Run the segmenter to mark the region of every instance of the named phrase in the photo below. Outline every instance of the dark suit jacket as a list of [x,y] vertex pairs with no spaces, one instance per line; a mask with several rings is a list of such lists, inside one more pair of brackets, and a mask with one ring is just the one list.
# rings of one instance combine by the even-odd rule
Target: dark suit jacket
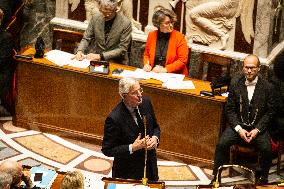
[[12,38],[11,34],[4,31],[0,29],[0,97],[2,98],[6,93],[9,87],[11,80],[12,73],[14,66],[12,63],[12,55],[14,43]]
[[131,40],[132,25],[130,20],[122,14],[118,13],[115,18],[107,39],[105,41],[105,35],[104,31],[105,23],[104,17],[100,14],[97,14],[92,17],[82,39],[77,49],[86,52],[88,48],[90,52],[100,54],[102,53],[105,60],[112,60],[118,63],[128,64],[128,58],[127,51],[129,47]]
[[[105,122],[104,131],[104,135],[102,147],[102,151],[105,155],[110,157],[114,157],[112,172],[113,177],[119,178],[134,179],[140,180],[143,176],[144,166],[144,154],[145,150],[143,149],[133,152],[133,154],[130,154],[129,149],[129,145],[133,143],[138,136],[141,131],[135,122],[132,116],[127,108],[123,102],[120,102],[113,110],[107,118]],[[160,139],[160,129],[156,119],[152,105],[148,97],[143,97],[142,104],[138,107],[142,115],[146,115],[147,123],[147,133],[150,137],[154,135]],[[157,165],[156,150],[149,150],[147,160],[147,178],[150,180],[158,180],[158,172]]]
[[21,0],[0,0],[0,7],[3,11],[4,13],[4,17],[2,23],[2,27],[3,25],[4,29],[11,20],[13,14],[17,5],[18,5],[23,1]]
[[[275,112],[275,97],[272,85],[267,81],[260,76],[258,78],[257,84],[256,84],[254,93],[250,105],[248,98],[247,87],[245,84],[245,77],[243,76],[233,81],[231,84],[227,103],[226,108],[227,118],[230,125],[233,128],[238,125],[246,128],[245,123],[253,123],[254,118],[255,119],[254,123],[250,129],[257,128],[261,132],[265,131],[269,125],[273,116]],[[242,122],[241,116],[244,120]],[[241,108],[242,106],[242,114],[241,112]]]

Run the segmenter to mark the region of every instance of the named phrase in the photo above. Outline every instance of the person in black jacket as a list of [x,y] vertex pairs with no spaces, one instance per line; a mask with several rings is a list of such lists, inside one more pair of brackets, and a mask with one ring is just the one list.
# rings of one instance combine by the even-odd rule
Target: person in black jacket
[[276,114],[273,120],[272,126],[270,129],[270,133],[272,137],[275,141],[279,140],[282,138],[280,137],[284,135],[284,73],[284,51],[283,51],[278,55],[277,55],[274,61],[273,68],[273,73],[270,79],[271,79],[271,83],[273,84],[275,93],[276,93],[277,109]]
[[[0,94],[1,104],[5,103],[6,96],[9,89],[11,85],[13,70],[14,70],[14,66],[12,62],[12,58],[13,52],[14,42],[11,34],[5,31],[0,27],[0,75]],[[2,10],[0,8],[0,23],[2,22],[4,14]]]
[[[130,78],[122,78],[119,83],[119,93],[122,98],[122,100],[112,111],[106,119],[104,129],[104,134],[102,146],[102,152],[107,156],[114,157],[112,172],[112,176],[118,178],[142,180],[144,171],[145,148],[147,148],[147,167],[146,176],[149,180],[156,181],[158,180],[158,173],[156,152],[156,148],[158,147],[160,136],[160,131],[150,99],[147,97],[142,97],[143,90],[140,86],[138,81]],[[148,132],[145,137],[144,130],[145,125]],[[144,117],[146,118],[146,126],[143,122]]]
[[260,63],[258,57],[254,55],[249,55],[244,59],[243,66],[243,76],[233,80],[230,86],[229,94],[226,106],[226,115],[229,125],[222,134],[219,142],[216,146],[213,173],[214,177],[216,178],[217,171],[220,166],[228,162],[230,146],[237,144],[251,144],[256,147],[260,154],[260,177],[259,184],[266,184],[268,181],[268,175],[272,160],[272,154],[270,138],[267,130],[271,123],[271,120],[275,112],[275,97],[272,85],[258,74],[260,70]]

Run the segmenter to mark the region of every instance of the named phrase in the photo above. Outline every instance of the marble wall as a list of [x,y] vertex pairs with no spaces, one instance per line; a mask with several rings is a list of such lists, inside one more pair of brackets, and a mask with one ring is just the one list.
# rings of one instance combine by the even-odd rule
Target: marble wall
[[32,46],[35,44],[37,37],[41,36],[43,38],[47,48],[51,48],[52,38],[51,32],[50,29],[50,23],[51,19],[55,17],[55,0],[33,0],[31,5],[27,6],[24,7],[24,11],[22,19],[23,19],[24,23],[21,34],[21,47]]

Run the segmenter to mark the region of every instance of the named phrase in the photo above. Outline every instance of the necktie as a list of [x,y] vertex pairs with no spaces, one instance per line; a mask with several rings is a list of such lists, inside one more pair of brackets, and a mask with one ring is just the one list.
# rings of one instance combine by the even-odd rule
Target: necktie
[[137,120],[138,126],[142,133],[140,134],[143,134],[142,130],[143,131],[144,131],[143,127],[144,129],[144,124],[141,116],[139,112],[138,113],[138,108],[134,108],[134,112]]

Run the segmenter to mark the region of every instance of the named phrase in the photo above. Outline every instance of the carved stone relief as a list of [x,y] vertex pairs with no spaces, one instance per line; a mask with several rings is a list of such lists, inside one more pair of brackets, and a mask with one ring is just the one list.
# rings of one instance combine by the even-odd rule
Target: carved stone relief
[[99,5],[97,0],[85,0],[86,17],[86,20],[89,21],[93,15],[94,15],[99,12]]
[[254,37],[252,17],[254,4],[254,0],[228,0],[200,2],[199,0],[194,0],[186,4],[186,20],[187,18],[186,26],[187,36],[195,42],[197,42],[222,49],[231,49],[233,44],[227,45],[229,40],[233,41],[234,36],[235,22],[235,18],[240,16],[242,24],[242,30],[248,43],[251,43],[251,37]]
[[80,0],[56,0],[56,11],[55,16],[57,17],[64,18],[68,18],[68,9],[70,3],[71,5],[71,10],[72,12],[77,8],[79,3],[80,3]]

